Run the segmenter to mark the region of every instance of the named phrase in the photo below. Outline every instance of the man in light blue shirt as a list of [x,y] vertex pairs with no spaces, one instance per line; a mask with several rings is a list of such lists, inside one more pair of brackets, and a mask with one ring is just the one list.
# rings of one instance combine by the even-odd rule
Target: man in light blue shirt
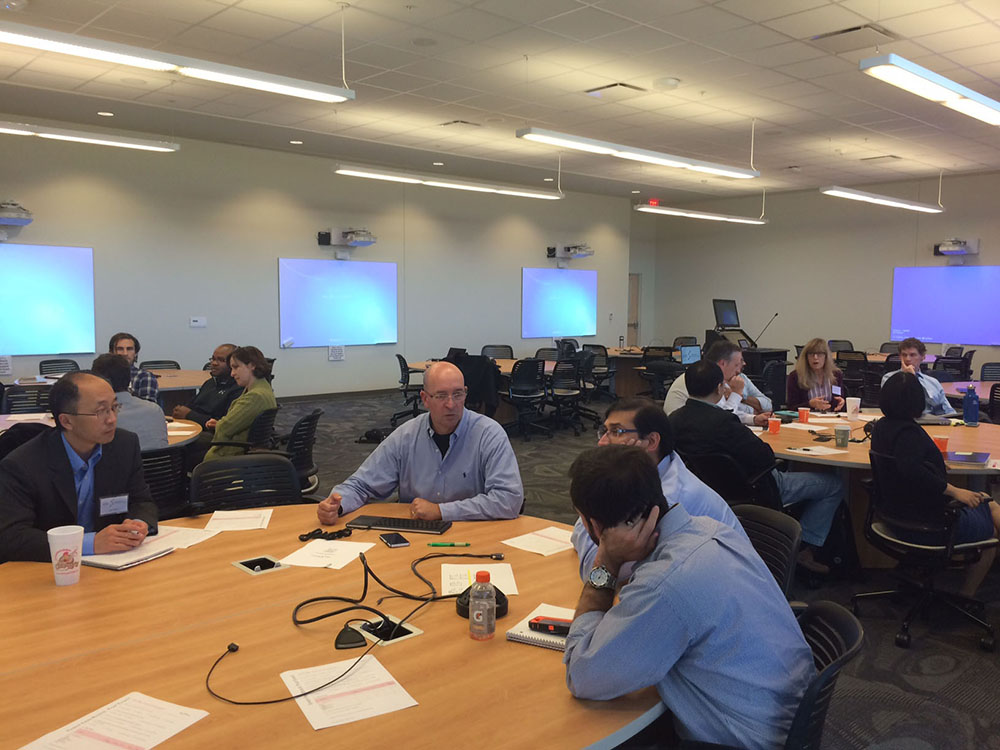
[[[642,449],[630,446],[606,446],[582,452],[570,469],[572,503],[598,547],[592,570],[582,590],[567,639],[564,657],[567,685],[575,697],[606,701],[654,685],[672,717],[679,738],[755,749],[783,747],[800,701],[815,672],[813,657],[794,616],[771,573],[742,535],[708,517],[693,517],[679,504],[669,506],[663,497],[658,476]],[[619,582],[621,567],[628,560],[639,560],[629,580]]]
[[508,519],[518,516],[523,503],[523,489],[514,452],[502,427],[492,419],[465,409],[464,403],[467,392],[461,371],[450,362],[436,362],[425,373],[421,398],[428,411],[400,426],[377,447],[352,476],[334,488],[329,496],[318,505],[317,515],[322,524],[334,524],[339,516],[356,510],[371,499],[385,500],[398,490],[399,501],[411,503],[411,516],[418,519],[470,520]]
[[[717,363],[723,372],[726,389],[718,404],[721,408],[735,413],[743,424],[750,425],[766,426],[773,409],[772,401],[742,372],[745,365],[742,352],[739,346],[727,340],[716,341],[706,352],[703,359]],[[668,415],[684,406],[689,398],[686,377],[682,375],[674,380],[664,401],[663,409]]]
[[912,337],[905,339],[899,343],[899,350],[901,365],[901,369],[884,374],[881,382],[882,386],[892,376],[899,372],[907,372],[915,375],[925,392],[925,399],[926,403],[924,415],[951,416],[958,414],[945,395],[943,388],[938,380],[921,372],[920,368],[926,354],[926,345],[918,339]]
[[[603,424],[599,429],[599,446],[616,445],[636,445],[644,449],[656,464],[664,496],[669,503],[679,503],[693,516],[708,516],[735,530],[748,541],[740,522],[724,499],[692,473],[674,450],[673,432],[666,413],[650,400],[642,398],[620,399],[608,407]],[[577,518],[571,540],[579,556],[581,580],[586,580],[592,568],[597,546],[587,532],[581,520]]]
[[128,360],[123,355],[111,354],[102,354],[93,361],[92,371],[109,381],[115,393],[115,397],[119,407],[117,424],[119,429],[124,429],[134,433],[138,437],[141,452],[168,448],[168,440],[165,416],[158,404],[133,396],[129,391],[131,376]]

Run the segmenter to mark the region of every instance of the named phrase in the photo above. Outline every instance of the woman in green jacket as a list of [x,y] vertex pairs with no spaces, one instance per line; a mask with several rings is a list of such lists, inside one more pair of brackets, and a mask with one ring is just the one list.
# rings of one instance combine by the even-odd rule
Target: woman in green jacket
[[[214,442],[233,441],[246,441],[252,421],[261,413],[277,407],[275,397],[269,381],[271,366],[259,349],[253,346],[237,347],[229,356],[229,364],[232,376],[238,385],[244,388],[243,393],[232,403],[225,416],[218,420],[212,419],[206,423],[206,428],[214,428],[215,433]],[[203,460],[209,461],[214,459],[244,453],[240,448],[233,446],[212,446]]]

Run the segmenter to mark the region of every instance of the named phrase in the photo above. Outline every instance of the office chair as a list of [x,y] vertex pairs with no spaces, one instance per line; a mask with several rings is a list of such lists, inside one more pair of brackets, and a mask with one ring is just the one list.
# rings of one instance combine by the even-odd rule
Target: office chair
[[481,350],[481,355],[489,357],[493,359],[514,359],[513,348],[509,345],[484,345]]
[[185,465],[184,446],[173,446],[167,448],[142,452],[141,457],[144,477],[149,487],[152,497],[158,508],[160,521],[188,515],[188,479]]
[[748,476],[742,467],[729,454],[717,453],[694,454],[678,452],[685,465],[703,482],[713,489],[731,506],[742,504],[749,504],[761,506],[781,512],[783,507],[776,483],[771,473],[775,464],[753,476]]
[[423,374],[421,370],[409,367],[405,358],[397,352],[396,357],[400,372],[399,389],[404,399],[404,406],[410,407],[394,413],[390,419],[390,425],[395,428],[401,419],[415,417],[424,412],[420,408],[420,392],[423,384],[411,384],[410,379],[412,374]]
[[784,361],[768,361],[764,366],[760,376],[754,379],[759,379],[758,386],[771,401],[773,410],[780,410],[785,405],[787,384],[786,367]]
[[211,446],[237,447],[243,449],[244,453],[248,453],[253,449],[273,449],[276,439],[273,428],[279,407],[263,411],[255,417],[251,424],[245,441],[212,441]]
[[39,375],[53,375],[67,373],[81,370],[78,364],[75,360],[69,359],[48,359],[39,362]]
[[697,345],[697,338],[694,336],[676,336],[673,342],[673,346],[675,349],[682,346]]
[[804,345],[800,345],[796,344],[794,346],[796,354],[796,360],[800,356],[803,349],[804,349]]
[[615,371],[609,358],[606,347],[595,344],[584,344],[583,351],[593,352],[594,358],[591,374],[591,381],[594,386],[593,397],[606,396],[612,401],[615,397],[609,388],[604,387],[614,375]]
[[868,369],[864,372],[864,382],[862,387],[861,402],[861,407],[872,408],[878,408],[881,388],[881,379],[884,373],[880,368],[870,365]]
[[883,374],[901,369],[901,356],[897,353],[893,354],[889,354],[884,362]]
[[881,344],[879,351],[879,353],[889,354],[898,353],[898,347],[900,342],[894,341],[889,341]]
[[559,358],[559,352],[557,348],[549,347],[537,348],[534,358],[543,360],[547,362],[556,362]]
[[993,423],[1000,423],[1000,383],[992,383],[990,390],[989,400],[987,406],[987,412]]
[[645,395],[656,401],[663,401],[672,382],[684,372],[684,366],[672,359],[672,350],[665,347],[644,347],[640,366],[645,369],[639,371],[640,377],[649,383],[649,390],[639,392],[635,395]]
[[233,510],[314,502],[320,499],[302,495],[298,473],[289,459],[279,455],[256,454],[223,458],[198,465],[191,474],[189,500],[189,511],[192,516],[220,510]]
[[30,386],[10,385],[5,388],[0,406],[0,413],[7,414],[39,413],[49,411],[49,393],[51,385]]
[[0,432],[0,461],[14,450],[38,435],[54,429],[45,424],[33,422],[19,422]]
[[945,356],[950,357],[963,357],[964,347],[962,346],[949,346],[945,352]]
[[177,361],[163,359],[165,360],[147,360],[143,361],[139,364],[140,369],[149,370],[178,370],[182,369]]
[[276,445],[285,445],[284,450],[272,449],[255,449],[250,451],[250,455],[274,454],[284,456],[290,460],[296,471],[302,492],[313,493],[319,485],[318,470],[313,458],[313,450],[319,418],[325,413],[320,409],[315,409],[309,414],[296,421],[289,433],[275,438]]
[[536,430],[551,438],[553,434],[552,430],[537,421],[541,415],[540,410],[546,396],[544,381],[544,360],[533,358],[518,360],[514,363],[509,381],[506,399],[517,411],[518,421],[503,425],[505,431],[517,425],[525,442],[530,441],[530,430]]
[[856,349],[850,340],[842,340],[832,339],[828,341],[828,345],[831,351],[836,354],[839,351],[847,350],[848,351],[852,351]]
[[580,350],[574,355],[578,365],[578,386],[581,391],[581,397],[577,406],[578,413],[582,416],[593,421],[596,426],[603,422],[603,417],[595,411],[583,405],[590,402],[596,393],[597,388],[593,381],[593,370],[595,359],[595,352],[588,350]]
[[[579,368],[576,359],[557,361],[548,380],[547,403],[554,407],[555,411],[550,416],[557,427],[568,425],[572,427],[574,435],[578,436],[583,426],[579,405],[582,393],[579,387]],[[563,410],[568,408],[569,412],[568,417]]]
[[[895,639],[896,646],[907,649],[911,643],[910,625],[920,615],[950,609],[985,630],[985,635],[978,641],[981,649],[992,652],[996,646],[993,626],[973,613],[982,611],[984,605],[980,601],[937,588],[934,578],[949,568],[968,566],[978,561],[984,550],[997,546],[1000,540],[993,538],[975,542],[956,544],[955,538],[961,506],[956,502],[950,503],[944,523],[929,523],[895,515],[890,508],[904,506],[913,500],[909,484],[904,482],[893,456],[870,450],[872,478],[864,483],[871,497],[864,530],[866,539],[876,548],[900,562],[900,566],[893,571],[900,585],[898,589],[854,594],[851,607],[857,615],[860,601],[892,597],[902,593],[916,594],[916,601],[905,615]],[[932,540],[916,543],[902,540],[897,529],[928,536]]]
[[952,380],[964,380],[965,365],[963,358],[947,357],[937,357],[933,363],[928,373],[936,378],[940,372],[948,373],[952,375]]
[[558,353],[558,357],[561,359],[571,359],[576,355],[577,347],[571,339],[557,339],[555,342]]
[[795,574],[797,557],[801,542],[801,527],[798,521],[791,516],[773,509],[756,505],[742,504],[731,507],[738,518],[752,545],[773,575],[787,599],[790,595],[792,582]]
[[868,369],[868,362],[866,353],[852,350],[840,350],[835,352],[835,363],[843,372],[843,384],[849,393],[844,395],[857,396],[862,391],[864,383],[864,374]]
[[1000,381],[1000,362],[987,362],[982,365],[979,380],[982,381]]
[[967,381],[972,379],[972,361],[975,354],[976,350],[969,350],[962,355],[961,357],[963,365],[960,380]]

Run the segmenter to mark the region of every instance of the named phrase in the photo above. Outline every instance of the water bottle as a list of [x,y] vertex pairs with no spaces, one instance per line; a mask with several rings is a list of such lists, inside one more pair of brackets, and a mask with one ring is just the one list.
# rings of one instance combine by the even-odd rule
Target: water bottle
[[493,638],[495,633],[496,607],[496,599],[495,590],[490,581],[490,575],[488,571],[477,571],[476,576],[476,582],[470,587],[469,608],[469,619],[470,637],[476,640],[487,640]]
[[620,349],[624,348],[625,338],[624,336],[619,336],[619,347]]
[[975,388],[974,384],[970,384],[963,398],[963,419],[967,426],[978,426],[979,404],[979,398]]

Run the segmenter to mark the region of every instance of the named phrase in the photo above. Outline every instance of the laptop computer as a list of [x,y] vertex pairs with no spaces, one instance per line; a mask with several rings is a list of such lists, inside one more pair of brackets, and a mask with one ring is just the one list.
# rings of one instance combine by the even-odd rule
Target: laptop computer
[[681,364],[688,365],[695,363],[701,359],[701,349],[700,345],[682,345],[680,348],[681,360]]

